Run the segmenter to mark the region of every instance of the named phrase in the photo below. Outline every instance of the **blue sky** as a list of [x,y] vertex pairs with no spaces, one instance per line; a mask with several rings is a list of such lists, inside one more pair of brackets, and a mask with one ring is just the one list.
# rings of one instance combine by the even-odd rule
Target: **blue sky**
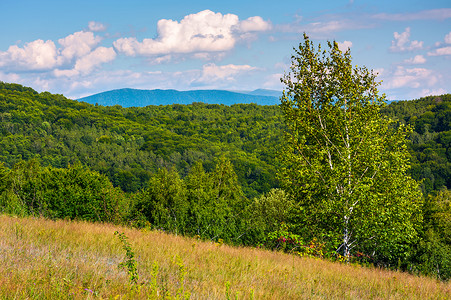
[[199,89],[253,90],[259,88],[282,90],[280,78],[289,69],[291,53],[301,40],[304,32],[317,44],[325,44],[327,40],[336,40],[343,49],[350,47],[354,64],[366,66],[379,74],[377,78],[383,81],[379,91],[386,93],[388,99],[413,99],[428,95],[451,93],[451,5],[448,1],[385,1],[338,1],[261,1],[248,0],[234,1],[200,1],[88,0],[67,1],[33,0],[0,0],[0,81],[21,83],[40,91],[48,91],[75,98],[117,88],[164,89],[188,90]]

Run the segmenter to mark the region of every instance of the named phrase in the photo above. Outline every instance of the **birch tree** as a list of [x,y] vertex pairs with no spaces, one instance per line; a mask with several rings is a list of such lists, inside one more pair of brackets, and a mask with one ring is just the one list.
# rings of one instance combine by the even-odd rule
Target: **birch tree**
[[421,221],[419,212],[421,198],[417,183],[408,176],[409,156],[405,143],[410,128],[396,124],[380,115],[379,110],[385,103],[385,95],[379,95],[375,73],[365,67],[353,66],[349,49],[344,53],[339,50],[337,43],[328,42],[326,51],[319,45],[317,49],[305,34],[304,41],[295,49],[290,70],[281,80],[286,85],[281,100],[281,107],[285,116],[287,143],[282,155],[285,165],[279,173],[279,177],[286,190],[295,197],[302,209],[301,219],[305,230],[309,231],[336,247],[336,251],[348,258],[357,251],[390,261],[406,254],[410,243],[416,238],[416,227]]

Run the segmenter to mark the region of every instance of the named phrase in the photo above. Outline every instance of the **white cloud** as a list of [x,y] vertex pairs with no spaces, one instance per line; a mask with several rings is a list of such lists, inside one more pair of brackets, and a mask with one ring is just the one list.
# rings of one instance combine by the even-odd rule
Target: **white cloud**
[[415,40],[416,41],[411,41],[409,40],[410,36],[410,27],[407,27],[404,32],[400,33],[396,32],[394,32],[394,39],[390,48],[391,51],[396,52],[412,51],[413,50],[420,49],[423,47],[423,43],[424,42]]
[[99,32],[104,31],[106,30],[106,26],[100,22],[90,21],[88,25],[89,30],[93,32]]
[[[202,67],[174,72],[165,71],[141,72],[129,70],[121,70],[109,71],[101,69],[97,69],[93,72],[86,74],[81,74],[76,69],[64,70],[60,70],[61,73],[59,77],[55,76],[55,72],[38,74],[34,73],[19,73],[20,79],[12,81],[32,87],[38,91],[42,91],[47,90],[53,93],[61,93],[72,99],[77,99],[92,94],[104,91],[120,88],[155,89],[175,89],[179,90],[206,89],[250,90],[263,87],[270,88],[281,89],[280,78],[279,74],[267,82],[268,78],[262,70],[252,66],[246,65],[225,65],[205,64]],[[0,80],[4,77],[0,71]]]
[[330,21],[326,22],[317,22],[309,24],[310,30],[310,31],[315,32],[322,32],[320,33],[329,32],[334,32],[343,30],[348,28],[348,26],[345,21]]
[[198,13],[185,16],[180,22],[172,20],[163,19],[158,21],[157,25],[158,37],[154,39],[144,39],[141,43],[135,38],[121,38],[114,42],[114,46],[118,51],[130,56],[141,55],[146,55],[150,56],[155,55],[181,53],[207,52],[228,51],[234,47],[240,35],[249,32],[265,31],[271,28],[271,25],[260,17],[252,17],[240,22],[238,16],[231,14],[227,14],[215,13],[209,10],[205,10]]
[[62,46],[58,49],[52,40],[45,41],[41,40],[37,40],[27,43],[22,47],[15,45],[9,47],[7,51],[3,52],[0,51],[0,66],[15,71],[44,71],[53,69],[69,63],[74,59],[82,57],[90,53],[93,48],[97,46],[101,39],[100,37],[96,37],[92,32],[85,32],[79,31],[57,41]]
[[265,31],[269,30],[273,27],[272,26],[269,22],[265,21],[259,16],[254,16],[242,21],[238,24],[239,31],[244,32],[248,32]]
[[451,44],[451,32],[450,32],[445,36],[444,41],[445,39],[445,43],[450,44]]
[[100,43],[101,39],[100,37],[96,36],[91,32],[85,32],[81,31],[72,34],[64,38],[58,40],[58,43],[63,47],[61,50],[61,54],[65,60],[71,60],[71,59],[83,56],[91,52],[92,49]]
[[227,52],[197,52],[193,53],[186,54],[182,53],[167,54],[151,56],[146,59],[149,64],[152,65],[167,64],[174,63],[178,63],[191,60],[191,59],[207,61],[220,61],[226,56]]
[[201,52],[197,53],[194,53],[192,56],[193,58],[198,59],[209,61],[214,60],[219,61],[217,60],[221,60],[226,56],[226,52]]
[[172,60],[173,56],[171,55],[162,55],[164,56],[155,57],[157,58],[153,59],[152,63],[156,64],[160,64],[168,62]]
[[0,52],[0,67],[17,70],[47,70],[53,68],[58,64],[56,47],[53,41],[44,41],[39,39],[25,44],[23,48],[21,48],[16,45],[10,46],[6,52]]
[[429,69],[423,68],[405,68],[399,65],[392,74],[385,74],[385,78],[383,86],[389,89],[394,89],[406,87],[410,88],[431,87],[437,83],[439,79],[439,75],[436,75],[434,71]]
[[451,46],[447,46],[449,47],[445,47],[439,48],[434,51],[428,52],[428,56],[436,56],[451,55]]
[[48,79],[44,78],[42,78],[38,76],[38,77],[33,80],[31,86],[38,86],[41,90],[42,91],[48,91],[50,88],[52,84],[52,81]]
[[203,66],[202,73],[201,77],[196,82],[204,82],[211,83],[217,81],[234,81],[237,75],[241,73],[246,73],[252,71],[257,70],[257,68],[247,65],[236,65],[230,64],[228,65],[218,66],[215,64],[211,63]]
[[80,74],[86,74],[90,72],[97,66],[103,63],[111,61],[115,59],[116,53],[113,48],[97,47],[101,41],[100,37],[96,36],[91,32],[78,31],[58,40],[60,46],[58,49],[53,41],[37,40],[27,43],[22,47],[15,45],[9,47],[7,51],[3,52],[0,51],[0,66],[9,73],[28,71],[41,73],[52,71],[46,75],[61,76],[74,76]]
[[104,47],[98,47],[93,51],[82,57],[77,60],[73,69],[69,70],[55,70],[54,74],[58,77],[63,76],[72,77],[81,74],[87,74],[91,72],[97,66],[104,63],[110,62],[116,58],[116,53],[112,47],[108,48]]
[[99,47],[95,49],[95,50],[83,57],[78,60],[75,65],[75,69],[81,71],[79,72],[87,73],[91,72],[93,68],[101,64],[109,62],[115,59],[116,53],[112,47],[109,48],[105,47]]
[[427,52],[428,56],[440,56],[451,55],[451,46],[446,46],[446,44],[451,44],[451,32],[449,32],[446,36],[445,34],[444,40],[445,44],[444,44],[441,42],[436,42],[434,46],[439,47],[433,51]]
[[78,75],[79,73],[78,71],[74,69],[64,70],[55,69],[53,72],[53,74],[57,77],[63,77],[61,76],[72,77]]
[[342,52],[346,52],[348,49],[352,47],[353,43],[350,41],[346,41],[342,42],[337,42],[338,46],[338,47]]
[[447,33],[444,38],[444,43],[439,41],[434,44],[436,48],[436,49],[427,53],[428,56],[442,56],[451,55],[451,46],[448,44],[451,44],[451,32]]
[[440,89],[422,89],[422,90],[419,96],[420,97],[430,96],[433,95],[433,96],[445,94],[448,92],[442,88],[438,88]]
[[19,82],[20,78],[21,77],[17,74],[13,73],[4,73],[0,71],[0,81],[7,82],[12,82],[16,83]]
[[269,89],[282,90],[285,86],[281,83],[280,79],[285,75],[282,73],[275,73],[266,77],[266,79],[264,83],[263,82],[263,87]]
[[64,91],[64,95],[74,99],[76,99],[96,93],[123,87],[131,88],[144,89],[189,89],[192,82],[201,75],[200,70],[191,70],[180,72],[163,72],[159,71],[151,72],[137,72],[129,70],[109,71],[102,71],[83,76],[69,77],[61,77],[52,79],[50,88],[59,91]]
[[423,55],[416,55],[415,57],[408,59],[404,60],[405,63],[410,64],[422,64],[426,63],[426,60]]

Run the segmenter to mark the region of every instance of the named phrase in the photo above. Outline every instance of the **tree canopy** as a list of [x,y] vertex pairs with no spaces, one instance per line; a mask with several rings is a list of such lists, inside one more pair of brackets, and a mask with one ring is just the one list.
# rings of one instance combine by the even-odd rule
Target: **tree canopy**
[[421,197],[417,183],[408,176],[409,158],[406,143],[410,129],[404,125],[394,126],[393,122],[379,114],[386,98],[378,94],[374,73],[365,67],[353,66],[349,49],[344,53],[339,50],[337,43],[329,42],[326,51],[319,45],[317,50],[305,34],[304,42],[300,44],[292,58],[290,72],[281,79],[286,88],[281,99],[281,107],[285,117],[287,143],[283,155],[285,166],[279,173],[284,187],[300,205],[302,224],[311,234],[323,240],[347,257],[354,251],[361,251],[368,255],[394,259],[407,254],[408,245],[417,238],[417,229],[421,221],[420,215]]
[[[398,101],[385,106],[374,85],[360,99],[357,92],[366,90],[356,86],[359,72],[350,72],[354,67],[344,64],[343,71],[331,73],[332,68],[323,67],[324,74],[310,79],[312,85],[327,80],[327,89],[310,89],[304,94],[297,94],[302,84],[293,78],[292,95],[287,88],[282,106],[293,118],[292,124],[283,122],[283,113],[279,106],[194,104],[124,108],[119,106],[107,107],[79,102],[46,92],[40,93],[17,84],[0,83],[0,209],[2,213],[123,223],[236,244],[258,246],[304,255],[337,259],[336,250],[343,254],[344,216],[347,211],[349,230],[349,250],[352,261],[365,261],[396,268],[400,259],[402,269],[432,275],[442,279],[451,278],[450,219],[451,158],[450,141],[451,95],[432,96],[410,101]],[[312,118],[322,108],[329,113],[322,116],[330,135],[316,135],[322,126],[298,135],[292,135],[285,149],[285,170],[276,155],[283,146],[283,132],[300,133],[306,125],[313,126],[307,114]],[[299,148],[310,154],[318,154],[310,163],[331,178],[325,185],[301,164]],[[418,211],[415,183],[405,178],[407,173],[420,183],[425,199],[422,211]],[[360,160],[351,164],[351,182],[355,187],[348,188],[346,151],[353,150],[351,157]],[[332,189],[341,185],[341,196],[351,191],[348,202],[334,202],[339,194]],[[349,148],[343,142],[343,130],[347,125],[350,136]],[[407,166],[406,135],[409,139],[407,149],[412,155],[412,169]],[[323,101],[302,104],[302,95]],[[278,169],[286,191],[280,189],[275,175]],[[338,80],[348,80],[350,76],[350,83],[340,88]],[[304,174],[309,182],[299,181],[300,174]],[[356,147],[356,137],[360,137],[362,147]],[[412,244],[418,231],[420,239],[417,244]],[[363,72],[371,84],[372,74]],[[322,56],[313,51],[312,60]],[[406,264],[404,259],[409,253],[413,253]],[[294,123],[300,115],[304,123]],[[423,216],[423,227],[416,226]],[[375,174],[372,179],[361,175]],[[408,198],[415,204],[409,207]]]

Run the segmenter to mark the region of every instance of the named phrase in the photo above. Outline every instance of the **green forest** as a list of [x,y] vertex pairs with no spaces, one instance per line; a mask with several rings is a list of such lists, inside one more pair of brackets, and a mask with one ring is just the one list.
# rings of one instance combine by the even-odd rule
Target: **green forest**
[[[131,226],[146,227],[229,244],[254,246],[343,261],[327,232],[319,236],[305,230],[305,220],[299,220],[304,208],[286,189],[279,172],[284,166],[283,151],[287,146],[287,124],[280,106],[261,106],[254,104],[238,104],[230,106],[199,103],[188,105],[171,105],[124,108],[118,105],[106,107],[79,102],[46,92],[41,93],[18,84],[0,82],[0,209],[3,213],[19,215],[38,215],[53,219],[60,218],[127,224]],[[421,216],[417,236],[394,255],[385,250],[376,255],[365,248],[356,248],[352,255],[352,261],[425,274],[446,280],[451,277],[451,190],[451,94],[397,102],[381,106],[380,114],[392,120],[391,126],[411,125],[412,132],[408,132],[407,149],[411,156],[409,174],[419,184],[422,193]]]
[[260,106],[252,104],[240,104],[231,106],[196,103],[189,105],[150,106],[139,108],[123,108],[119,106],[103,107],[70,100],[61,95],[54,95],[45,92],[39,94],[32,89],[12,84],[0,83],[1,124],[0,159],[9,169],[22,160],[36,159],[44,166],[63,168],[78,162],[92,170],[107,176],[113,184],[126,192],[135,192],[146,187],[151,176],[160,168],[175,168],[182,178],[186,176],[193,165],[200,160],[207,171],[213,170],[216,158],[225,155],[232,161],[245,195],[249,198],[262,194],[277,186],[275,177],[277,149],[283,141],[282,114],[276,106]]

